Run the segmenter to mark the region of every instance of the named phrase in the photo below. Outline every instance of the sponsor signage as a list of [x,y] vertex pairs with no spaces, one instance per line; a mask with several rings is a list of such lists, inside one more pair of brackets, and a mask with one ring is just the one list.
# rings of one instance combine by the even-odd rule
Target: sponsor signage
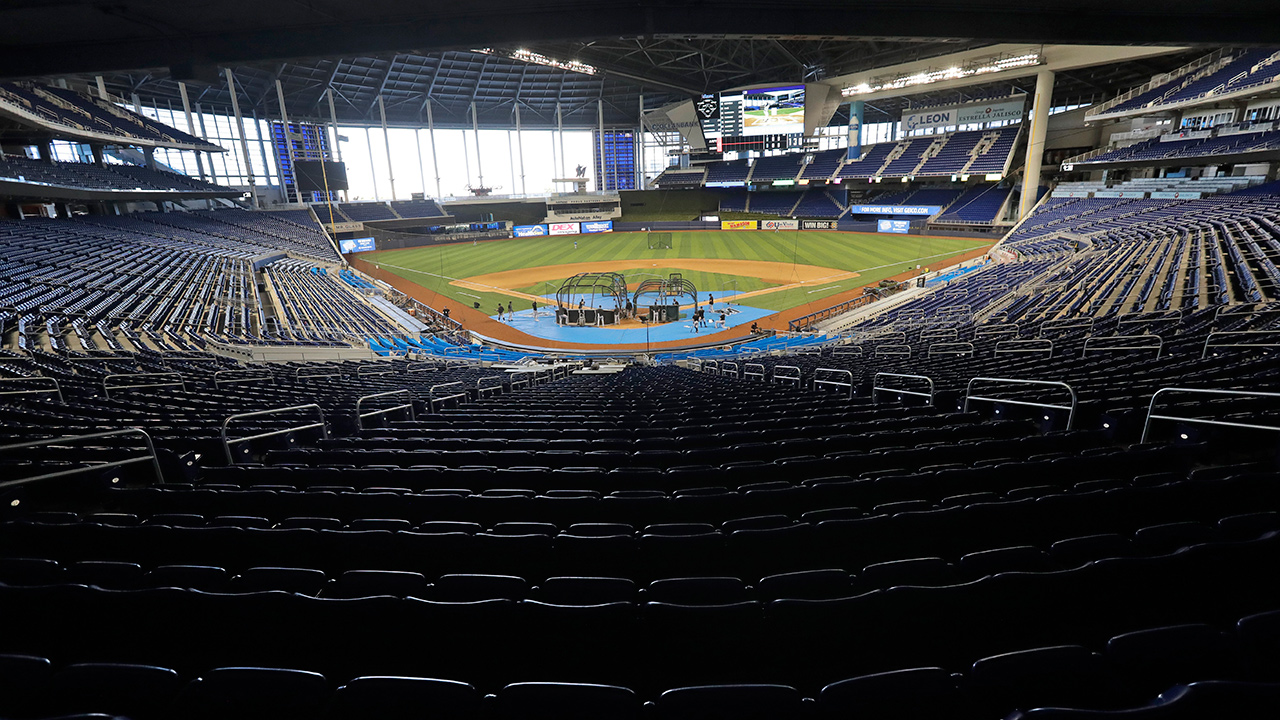
[[745,181],[713,181],[705,183],[705,187],[743,187],[746,185]]
[[531,237],[544,236],[548,235],[548,226],[540,224],[538,225],[516,226],[512,229],[516,237]]
[[772,181],[772,186],[776,187],[789,186],[794,186],[796,183],[794,179],[781,179]]
[[802,230],[837,230],[837,222],[833,220],[804,220],[799,222]]
[[581,225],[581,233],[590,233],[611,232],[613,228],[612,220],[603,221],[583,222]]
[[799,230],[799,221],[790,219],[780,219],[778,220],[764,220],[759,222],[760,229],[765,230]]
[[344,239],[339,241],[339,246],[342,253],[346,254],[372,251],[376,249],[374,238],[370,237],[364,238]]
[[910,220],[890,220],[882,219],[877,221],[877,232],[884,233],[907,234],[910,228]]
[[994,103],[979,103],[951,108],[938,108],[920,112],[903,114],[900,125],[903,131],[931,129],[942,127],[1022,119],[1024,113],[1025,103],[1022,98]]
[[576,222],[569,222],[567,223],[550,223],[548,226],[550,235],[554,236],[580,234],[580,225]]
[[1153,199],[1199,199],[1204,195],[1200,192],[1182,191],[1173,192],[1165,191],[1159,191],[1155,192],[1151,192],[1149,196]]
[[850,214],[895,215],[930,216],[938,213],[942,210],[942,206],[909,206],[887,205],[855,205],[850,210]]
[[734,221],[721,221],[722,230],[757,230],[757,221],[753,220],[738,220]]

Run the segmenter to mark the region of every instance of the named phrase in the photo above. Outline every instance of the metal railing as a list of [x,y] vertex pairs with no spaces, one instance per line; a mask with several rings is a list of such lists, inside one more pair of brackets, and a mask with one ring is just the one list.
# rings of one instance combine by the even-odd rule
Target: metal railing
[[[927,376],[920,375],[893,373],[879,372],[873,377],[872,402],[878,405],[880,391],[892,392],[901,395],[907,395],[926,398],[930,407],[934,406],[935,385],[932,379]],[[928,393],[889,386],[881,384],[881,378],[897,378],[907,380],[924,380],[928,388]]]
[[834,348],[832,352],[833,357],[840,356],[847,356],[864,357],[864,352],[862,346],[852,345]]
[[704,360],[702,364],[702,372],[719,376],[720,374],[719,362],[714,360]]
[[1009,323],[1007,324],[996,324],[984,326],[979,326],[974,329],[974,335],[975,339],[988,337],[1020,334],[1020,329],[1017,323]]
[[730,376],[736,379],[740,379],[738,363],[730,361],[725,361],[721,363],[721,375],[728,377]]
[[59,470],[23,478],[0,481],[0,489],[28,484],[35,482],[142,463],[150,462],[157,482],[162,484],[164,480],[154,445],[149,434],[139,428],[129,428],[85,435],[38,440],[8,445],[0,446],[0,454],[11,451],[42,447],[54,447],[67,444],[126,435],[138,435],[142,437],[146,448],[146,454],[142,456],[90,464],[84,467]]
[[[501,394],[505,386],[506,379],[502,376],[494,375],[496,376],[488,376],[477,379],[476,385],[477,397],[482,398],[490,394]],[[485,385],[486,381],[491,384]]]
[[958,332],[957,328],[952,327],[950,328],[940,328],[924,331],[920,333],[919,339],[922,343],[927,340],[947,340],[958,341]]
[[[455,381],[430,386],[428,394],[428,404],[430,412],[435,412],[435,407],[436,403],[441,403],[460,398],[468,398],[468,394],[463,383],[459,381]],[[445,388],[463,388],[462,392],[456,392],[451,394],[440,396],[436,395],[437,390]]]
[[1150,323],[1171,322],[1183,319],[1184,313],[1180,308],[1175,310],[1159,311],[1148,313],[1130,313],[1119,316],[1117,320],[1117,329],[1130,325]]
[[972,342],[953,342],[951,343],[933,343],[929,345],[927,354],[928,358],[936,355],[967,356],[973,357],[975,353],[975,348]]
[[512,377],[510,382],[510,386],[513,391],[519,388],[530,387],[533,383],[533,377],[534,371],[524,370],[512,373]]
[[[364,423],[365,418],[380,416],[401,410],[407,409],[410,421],[416,420],[416,415],[412,393],[406,389],[399,389],[367,395],[358,398],[356,402],[356,414],[358,429],[362,430],[366,429]],[[398,396],[407,396],[409,402],[383,409],[374,410],[364,413],[360,412],[364,401],[385,397]]]
[[[185,381],[180,373],[153,373],[119,374],[108,375],[102,380],[106,399],[112,399],[111,390],[127,390],[167,387],[178,387],[186,391]],[[140,381],[136,384],[132,383],[114,384],[111,381],[129,378]],[[162,381],[163,378],[176,378],[176,381]],[[158,382],[147,382],[154,380]]]
[[438,371],[442,369],[438,363],[432,362],[417,362],[413,363],[409,363],[406,367],[406,374],[412,374],[431,371],[431,372]]
[[[968,413],[972,401],[981,401],[1022,406],[1068,410],[1066,430],[1072,429],[1078,401],[1076,393],[1072,387],[1066,383],[1057,381],[1045,381],[1007,378],[981,377],[975,377],[970,380],[966,388],[966,395],[962,411]],[[1058,387],[1068,390],[1071,400],[1069,405],[1057,405],[1049,403],[1042,403],[1019,400],[973,395],[974,384],[982,382],[1009,385],[1028,385]]]
[[341,377],[341,373],[339,368],[330,366],[323,366],[319,367],[302,367],[295,369],[294,376],[295,381],[312,378],[337,377]]
[[912,347],[907,344],[885,344],[883,345],[877,345],[874,350],[873,357],[911,357],[912,353]]
[[[832,368],[817,368],[814,373],[814,378],[813,382],[815,391],[821,387],[847,388],[848,399],[852,400],[854,393],[854,385],[852,372],[848,370]],[[846,378],[846,381],[823,379],[824,375],[842,377]]]
[[0,389],[10,384],[27,383],[49,383],[52,387],[34,388],[15,390],[0,390],[0,396],[18,396],[33,395],[56,394],[59,402],[65,402],[59,383],[55,378],[39,376],[35,377],[5,378],[0,378]]
[[[1273,330],[1219,331],[1209,333],[1205,341],[1202,352],[1202,359],[1207,358],[1210,348],[1273,348],[1280,347],[1280,329]],[[1270,335],[1278,341],[1253,343],[1247,342],[1214,342],[1215,338],[1236,338],[1243,341],[1259,335]]]
[[1177,393],[1208,395],[1215,395],[1227,397],[1280,398],[1280,393],[1226,390],[1183,388],[1168,387],[1159,389],[1153,395],[1149,404],[1148,411],[1141,438],[1141,443],[1146,443],[1149,437],[1152,420],[1178,421],[1195,424],[1275,431],[1280,431],[1280,426],[1272,426],[1176,415],[1155,415],[1157,403],[1162,394]]
[[276,384],[275,376],[267,370],[241,369],[215,371],[213,378],[215,388],[221,389],[225,385],[241,384],[264,381],[269,381],[272,385]]
[[[1164,339],[1157,335],[1145,334],[1144,335],[1095,337],[1091,336],[1085,339],[1081,357],[1087,357],[1090,353],[1111,352],[1156,351],[1156,360],[1161,356],[1164,346]],[[1153,341],[1144,343],[1142,341]]]
[[[796,388],[802,387],[802,374],[801,370],[798,366],[784,365],[778,365],[773,368],[772,375],[772,381],[775,385],[780,382],[787,383],[793,383]],[[786,374],[779,374],[779,371],[786,371]]]
[[755,378],[764,381],[766,376],[764,365],[759,363],[745,363],[742,375],[743,379]]
[[[220,435],[228,464],[234,466],[235,462],[231,447],[239,443],[283,435],[303,430],[320,429],[323,438],[328,439],[329,435],[322,408],[315,403],[237,414],[229,416],[221,424]],[[231,422],[256,417],[265,417],[305,410],[314,410],[319,417],[319,421],[232,439],[228,437],[228,429]]]
[[1084,317],[1080,318],[1072,318],[1053,320],[1047,320],[1040,324],[1039,332],[1042,336],[1046,331],[1067,331],[1080,329],[1084,329],[1088,332],[1092,332],[1095,324],[1095,318],[1091,317]]
[[1052,357],[1054,349],[1054,341],[1047,339],[1025,339],[1021,340],[1005,340],[997,341],[994,348],[993,356],[1005,354],[1045,353],[1045,357]]
[[361,364],[356,369],[356,374],[357,378],[361,378],[377,376],[393,375],[396,374],[395,368],[384,363],[376,364]]

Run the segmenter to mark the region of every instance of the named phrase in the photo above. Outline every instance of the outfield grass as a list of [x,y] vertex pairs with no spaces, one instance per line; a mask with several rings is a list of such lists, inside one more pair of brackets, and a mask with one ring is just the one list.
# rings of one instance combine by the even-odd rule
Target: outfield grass
[[[893,276],[919,264],[927,267],[942,264],[949,257],[990,243],[969,239],[815,231],[697,231],[672,233],[673,247],[668,250],[648,250],[645,233],[611,233],[577,236],[528,238],[416,248],[363,255],[365,260],[467,306],[479,301],[481,309],[491,314],[496,303],[512,300],[502,293],[467,290],[450,285],[450,280],[514,269],[583,262],[617,261],[619,271],[648,266],[664,270],[664,258],[715,258],[752,260],[827,267],[861,273],[858,277],[811,287],[801,287],[750,297],[749,305],[778,311],[805,304],[821,305],[822,299]],[[713,272],[715,289],[731,278]],[[694,280],[701,295],[709,289]],[[528,304],[517,299],[514,303],[522,309]],[[743,279],[740,291],[750,281]]]

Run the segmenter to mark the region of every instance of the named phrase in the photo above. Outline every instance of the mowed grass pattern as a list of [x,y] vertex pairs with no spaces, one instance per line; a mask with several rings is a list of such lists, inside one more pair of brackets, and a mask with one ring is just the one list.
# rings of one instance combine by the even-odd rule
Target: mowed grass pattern
[[[614,261],[621,271],[656,264],[659,270],[664,269],[663,260],[675,258],[750,260],[825,267],[861,273],[856,278],[786,289],[744,299],[744,303],[765,309],[782,310],[805,304],[823,308],[822,299],[890,277],[918,264],[928,268],[945,262],[946,258],[990,244],[984,241],[971,239],[817,231],[698,231],[672,233],[672,249],[649,250],[645,233],[624,232],[562,237],[519,238],[470,244],[465,243],[398,250],[363,256],[363,259],[467,306],[479,301],[480,308],[491,315],[500,300],[504,305],[513,298],[502,293],[467,290],[449,284],[452,280],[508,270],[583,262]],[[514,300],[518,310],[527,307],[527,301]],[[718,283],[729,278],[717,274]],[[708,291],[699,285],[700,295]]]

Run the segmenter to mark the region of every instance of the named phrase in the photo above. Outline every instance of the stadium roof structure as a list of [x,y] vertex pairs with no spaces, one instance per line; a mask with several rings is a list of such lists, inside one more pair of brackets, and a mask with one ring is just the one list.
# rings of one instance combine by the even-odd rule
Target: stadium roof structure
[[[338,120],[355,124],[378,121],[377,97],[382,94],[390,124],[424,123],[428,98],[437,125],[470,125],[473,102],[480,125],[510,127],[517,103],[525,126],[553,126],[557,101],[566,126],[595,126],[599,102],[607,124],[634,124],[642,93],[648,108],[694,94],[765,82],[815,81],[1007,42],[1193,45],[1274,42],[1269,30],[1280,24],[1280,9],[1267,0],[1240,0],[1228,6],[1173,0],[1158,4],[1089,0],[1055,4],[1002,0],[791,0],[784,3],[752,0],[559,0],[485,0],[470,4],[381,0],[232,0],[211,5],[148,0],[90,1],[11,0],[0,6],[0,72],[9,77],[105,77],[109,91],[127,98],[133,94],[178,103],[177,80],[186,81],[203,106],[226,107],[231,101],[219,67],[233,68],[243,110],[278,115],[275,81],[280,80],[290,118],[329,119],[325,90],[333,87]],[[1058,77],[1056,98],[1104,97],[1142,83],[1168,66],[1134,61],[1076,70]],[[1028,90],[1034,81],[1024,78],[983,87],[881,100],[868,108],[867,123],[892,119],[904,104],[927,105]],[[511,58],[521,50],[555,62],[546,64]]]

